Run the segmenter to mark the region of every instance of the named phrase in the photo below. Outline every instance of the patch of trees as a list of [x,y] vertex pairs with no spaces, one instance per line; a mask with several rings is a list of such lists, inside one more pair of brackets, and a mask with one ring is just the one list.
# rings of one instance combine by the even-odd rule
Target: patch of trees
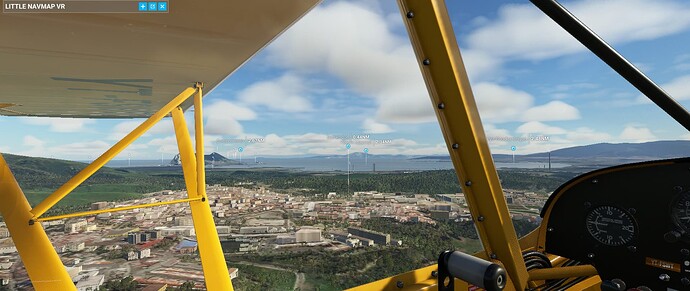
[[107,281],[102,285],[100,289],[107,291],[136,291],[138,284],[131,275],[123,278],[115,278]]

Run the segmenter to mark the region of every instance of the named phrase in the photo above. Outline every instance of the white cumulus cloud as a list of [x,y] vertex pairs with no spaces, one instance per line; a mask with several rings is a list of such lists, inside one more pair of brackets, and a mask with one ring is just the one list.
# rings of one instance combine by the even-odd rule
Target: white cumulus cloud
[[567,132],[565,129],[559,127],[553,126],[548,125],[541,122],[535,121],[530,121],[519,126],[516,130],[516,132],[524,134],[543,134],[547,135],[564,134]]
[[243,133],[243,128],[239,121],[253,120],[257,118],[257,114],[252,110],[225,100],[219,100],[206,105],[203,109],[206,120],[204,126],[204,134],[215,135],[238,135]]
[[[678,100],[690,100],[690,75],[685,75],[680,77],[676,78],[669,82],[661,85],[661,87],[675,99]],[[646,97],[642,96],[643,98],[647,99]]]
[[549,121],[570,120],[579,119],[580,115],[578,109],[573,106],[561,101],[552,101],[542,105],[534,105],[534,97],[529,93],[509,87],[489,82],[481,82],[473,87],[477,104],[483,121],[497,123],[515,121]]
[[31,135],[28,135],[23,138],[23,143],[25,146],[32,147],[42,147],[45,145],[45,141],[42,140]]
[[367,133],[380,134],[393,132],[392,128],[386,124],[380,123],[373,119],[369,118],[368,118],[364,120],[362,124],[362,128],[366,134]]
[[645,142],[655,140],[658,138],[652,133],[650,129],[645,127],[628,126],[623,129],[620,135],[620,139],[627,142]]
[[561,101],[552,101],[543,105],[537,106],[530,108],[524,112],[523,116],[523,120],[530,121],[547,121],[570,120],[575,120],[580,118],[580,114],[578,109],[573,106]]
[[349,2],[336,2],[331,4],[317,7],[272,44],[268,49],[272,62],[289,69],[304,73],[327,73],[341,80],[353,91],[361,95],[376,99],[378,106],[375,118],[381,122],[408,123],[430,122],[436,119],[414,54],[407,37],[394,33],[395,27],[378,11],[368,6]]
[[288,73],[274,80],[261,81],[253,84],[243,90],[238,94],[239,100],[247,104],[263,106],[272,110],[287,112],[304,112],[313,110],[313,106],[306,96],[307,91],[302,79],[293,74]]
[[503,122],[517,120],[522,116],[523,112],[531,107],[534,99],[529,93],[493,83],[484,82],[476,84],[473,88],[476,101],[481,116],[483,120],[493,122]]
[[[587,50],[582,45],[532,4],[505,4],[499,9],[497,18],[471,33],[467,38],[469,49],[485,52],[493,56],[508,59],[518,59],[539,60],[567,55]],[[566,3],[568,9],[597,33],[612,44],[653,39],[677,33],[690,28],[690,7],[686,2],[663,0],[652,1],[644,0],[586,0]]]
[[94,123],[94,120],[82,118],[65,118],[43,117],[23,117],[22,119],[26,124],[36,125],[49,126],[49,129],[54,132],[60,132],[64,133],[71,132],[80,132],[85,129],[85,125]]

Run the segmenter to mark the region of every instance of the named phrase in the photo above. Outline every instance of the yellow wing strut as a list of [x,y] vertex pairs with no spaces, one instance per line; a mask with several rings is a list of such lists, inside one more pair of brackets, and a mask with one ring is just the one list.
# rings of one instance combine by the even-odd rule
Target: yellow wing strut
[[0,154],[0,202],[0,211],[2,215],[33,285],[36,290],[77,290],[40,223],[31,225],[27,223],[32,217],[30,205],[10,170],[4,158]]
[[[40,291],[47,290],[77,290],[54,249],[41,224],[36,222],[90,215],[108,212],[120,211],[178,203],[190,203],[207,290],[215,291],[232,291],[233,288],[206,193],[203,130],[202,99],[203,83],[196,83],[194,87],[187,88],[139,126],[32,209],[5,161],[0,154],[0,192],[1,198],[0,210],[35,289]],[[172,114],[182,165],[188,195],[187,199],[160,202],[93,211],[88,211],[48,217],[40,217],[47,211],[112,159],[125,148],[170,113]],[[195,153],[187,126],[180,105],[194,95],[196,153]]]

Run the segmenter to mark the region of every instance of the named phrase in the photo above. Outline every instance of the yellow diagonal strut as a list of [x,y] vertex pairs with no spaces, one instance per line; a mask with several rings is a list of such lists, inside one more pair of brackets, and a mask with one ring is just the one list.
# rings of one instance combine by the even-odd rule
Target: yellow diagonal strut
[[205,188],[205,164],[203,144],[202,97],[202,84],[197,84],[198,90],[194,97],[196,156],[195,156],[188,128],[181,108],[177,107],[172,112],[175,131],[177,141],[188,194],[190,198],[200,197],[200,200],[190,202],[190,206],[194,223],[200,256],[205,277],[206,286],[207,290],[232,291],[233,289],[228,270],[211,211]]
[[0,155],[0,202],[0,211],[33,285],[36,290],[76,290],[75,286],[41,225],[38,223],[30,226],[27,222],[32,216],[30,212],[31,207],[1,154]]

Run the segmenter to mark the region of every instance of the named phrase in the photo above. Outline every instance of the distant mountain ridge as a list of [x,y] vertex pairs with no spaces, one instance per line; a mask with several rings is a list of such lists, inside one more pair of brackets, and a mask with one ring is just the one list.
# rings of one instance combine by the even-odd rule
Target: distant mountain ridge
[[[659,159],[683,157],[690,157],[690,141],[678,140],[674,141],[657,141],[641,143],[603,143],[565,148],[556,150],[550,152],[551,158],[569,158],[573,159],[588,158],[620,158]],[[550,154],[547,152],[522,155],[515,155],[528,158],[546,158]],[[413,159],[440,160],[449,160],[450,156],[422,156]],[[501,154],[495,154],[493,159],[503,159],[511,157],[511,155]]]
[[[58,187],[87,166],[88,164],[84,163],[57,159],[50,158],[32,157],[2,153],[3,156],[15,177],[24,189],[28,189],[45,188],[47,184],[52,187]],[[116,169],[107,167],[103,167],[86,181],[85,184],[93,183],[95,181],[120,181],[125,180],[129,177],[130,173],[123,169]]]
[[[575,158],[584,157],[598,157],[629,158],[644,157],[663,158],[690,157],[690,141],[684,141],[678,140],[676,141],[658,141],[642,143],[621,143],[617,144],[607,143],[602,143],[590,145],[567,148],[552,151],[550,156],[555,157]],[[548,153],[527,154],[528,157],[547,157]]]
[[[212,152],[214,153],[204,155],[204,158],[205,164],[212,164],[220,166],[225,165],[239,165],[242,163],[227,158],[220,154],[216,152]],[[178,154],[170,161],[170,165],[180,165],[180,155]]]

